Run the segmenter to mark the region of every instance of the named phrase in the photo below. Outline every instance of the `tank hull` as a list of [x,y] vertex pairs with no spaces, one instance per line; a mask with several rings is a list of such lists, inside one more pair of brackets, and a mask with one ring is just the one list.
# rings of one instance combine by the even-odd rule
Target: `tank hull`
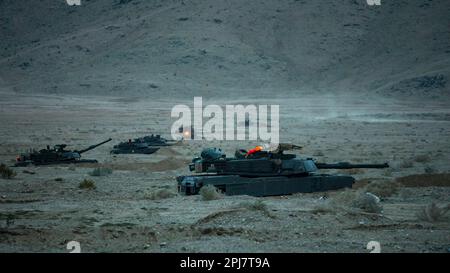
[[152,154],[159,150],[159,148],[158,148],[148,147],[150,148],[136,149],[125,149],[115,148],[110,152],[113,154]]
[[315,174],[304,176],[283,176],[261,177],[245,177],[237,175],[212,175],[182,176],[177,178],[178,182],[178,191],[183,194],[190,195],[198,194],[201,187],[209,184],[214,186],[227,195],[247,195],[259,197],[268,196],[287,195],[297,193],[306,193],[327,191],[345,188],[351,188],[355,180],[352,176],[336,175]]
[[83,159],[81,160],[66,160],[46,161],[29,161],[19,162],[15,163],[14,167],[24,167],[32,165],[36,166],[45,165],[55,165],[72,164],[91,163],[98,163],[98,161],[94,159],[90,160],[91,159]]

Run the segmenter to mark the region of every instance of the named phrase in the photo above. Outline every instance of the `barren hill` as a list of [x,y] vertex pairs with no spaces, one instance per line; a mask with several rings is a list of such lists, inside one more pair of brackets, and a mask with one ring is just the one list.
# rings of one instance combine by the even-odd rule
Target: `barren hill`
[[23,93],[82,94],[157,97],[170,94],[189,98],[194,95],[229,96],[252,96],[257,92],[261,95],[310,92],[368,92],[391,96],[416,95],[434,97],[448,97],[450,70],[450,2],[446,0],[383,0],[381,6],[370,6],[363,0],[325,1],[299,0],[266,1],[164,0],[82,0],[82,6],[68,6],[64,0],[19,1],[1,0],[0,8],[0,91]]

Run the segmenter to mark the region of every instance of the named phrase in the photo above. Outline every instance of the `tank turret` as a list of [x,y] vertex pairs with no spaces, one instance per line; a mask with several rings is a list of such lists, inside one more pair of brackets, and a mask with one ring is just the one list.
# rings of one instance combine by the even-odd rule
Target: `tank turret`
[[159,135],[155,135],[151,134],[153,135],[145,136],[140,138],[136,138],[133,140],[129,139],[128,141],[122,142],[114,146],[110,153],[115,154],[152,154],[157,151],[164,146],[170,146],[179,143],[175,141],[171,141],[164,138]]

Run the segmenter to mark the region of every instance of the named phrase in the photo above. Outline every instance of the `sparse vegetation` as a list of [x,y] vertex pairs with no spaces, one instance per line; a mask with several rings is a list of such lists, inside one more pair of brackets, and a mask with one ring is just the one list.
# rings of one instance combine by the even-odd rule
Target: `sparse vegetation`
[[239,205],[239,207],[244,208],[248,210],[260,211],[270,217],[274,217],[270,212],[268,208],[266,202],[265,204],[263,200],[258,200],[251,202],[252,201],[246,202],[244,202]]
[[383,176],[391,177],[393,172],[393,170],[391,169],[387,169],[383,171]]
[[414,157],[414,161],[421,163],[423,163],[430,162],[431,158],[427,155],[418,155]]
[[223,195],[217,188],[212,185],[206,185],[201,188],[199,192],[202,198],[202,200],[206,201],[215,200],[219,199],[223,197]]
[[6,179],[10,179],[16,176],[18,174],[10,168],[8,167],[4,164],[0,164],[0,173],[2,178]]
[[427,174],[431,174],[436,173],[436,170],[433,168],[429,166],[427,166],[424,168],[424,172]]
[[379,199],[378,197],[370,193],[366,192],[367,193],[361,193],[357,194],[356,198],[353,200],[352,205],[354,207],[361,209],[366,212],[373,213],[381,213],[382,211],[382,207],[379,203]]
[[14,214],[7,214],[6,217],[6,227],[9,227],[14,224],[15,217]]
[[375,181],[370,183],[365,187],[365,191],[368,192],[372,193],[379,197],[384,198],[391,196],[397,193],[400,187],[400,185],[398,182],[389,180],[382,180],[380,181]]
[[93,180],[85,179],[81,182],[80,181],[79,188],[82,189],[86,189],[91,190],[96,189],[95,182]]
[[313,208],[311,212],[314,214],[317,214],[330,213],[334,211],[332,206],[331,206],[329,202],[325,202],[317,205]]
[[95,168],[94,170],[89,173],[89,175],[94,176],[106,176],[112,174],[113,170],[110,168]]
[[423,221],[432,222],[436,222],[440,220],[450,209],[450,205],[448,205],[444,207],[441,207],[437,206],[434,202],[422,208],[416,215],[419,220]]
[[267,205],[261,200],[256,200],[258,201],[251,202],[247,202],[241,203],[241,206],[251,210],[254,210],[267,211]]
[[356,191],[348,189],[334,196],[331,201],[330,205],[335,208],[344,207],[350,207],[357,208],[369,213],[381,213],[382,207],[379,202],[379,198],[375,195],[369,192],[367,192],[363,189]]
[[171,198],[177,195],[177,194],[170,190],[165,188],[161,189],[158,189],[149,193],[145,194],[145,198],[147,199],[154,200],[159,200],[164,199]]
[[355,198],[357,191],[352,190],[348,189],[345,189],[345,190],[338,192],[331,197],[330,204],[333,207],[346,206],[350,206],[352,202]]
[[404,160],[399,166],[402,168],[409,168],[413,167],[414,164],[413,163],[411,160]]

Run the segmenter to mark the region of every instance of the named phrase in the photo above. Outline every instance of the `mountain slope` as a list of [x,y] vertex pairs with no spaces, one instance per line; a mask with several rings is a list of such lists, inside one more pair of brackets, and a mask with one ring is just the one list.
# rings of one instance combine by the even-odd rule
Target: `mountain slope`
[[253,96],[256,90],[261,95],[310,92],[376,92],[385,95],[403,96],[407,92],[428,96],[448,96],[450,68],[450,3],[446,0],[415,0],[383,1],[381,7],[368,6],[364,0],[327,1],[288,0],[278,1],[242,1],[238,0],[218,1],[202,1],[82,0],[82,6],[72,7],[61,0],[24,1],[4,0],[0,2],[0,77],[1,89],[22,93],[91,94],[129,96],[151,96],[174,95],[188,97],[195,95],[228,96]]

